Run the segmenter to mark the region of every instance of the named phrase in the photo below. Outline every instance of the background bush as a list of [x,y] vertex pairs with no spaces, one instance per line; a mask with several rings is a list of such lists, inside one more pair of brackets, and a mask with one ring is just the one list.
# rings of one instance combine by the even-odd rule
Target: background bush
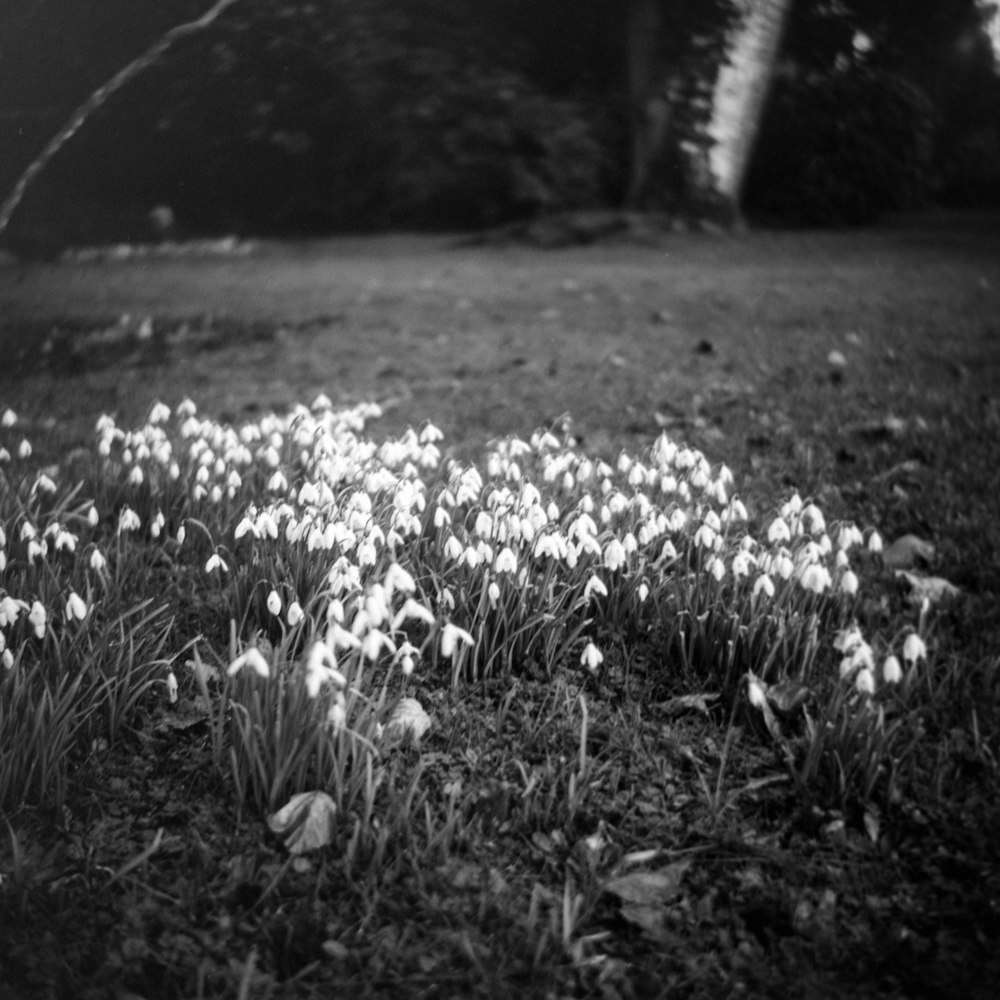
[[933,144],[936,123],[934,105],[920,88],[906,78],[882,71],[859,69],[823,76],[811,74],[779,81],[763,123],[758,152],[748,179],[748,211],[801,224],[852,224],[872,222],[886,211],[919,207],[934,187]]

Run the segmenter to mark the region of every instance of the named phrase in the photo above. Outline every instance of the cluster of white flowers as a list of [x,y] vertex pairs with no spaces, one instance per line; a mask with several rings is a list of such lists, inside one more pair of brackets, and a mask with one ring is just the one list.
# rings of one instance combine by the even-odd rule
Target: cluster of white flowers
[[[482,469],[441,457],[441,432],[432,425],[378,443],[363,435],[367,422],[381,414],[373,403],[338,411],[321,395],[309,407],[298,405],[282,416],[270,414],[238,427],[202,418],[188,399],[175,410],[156,402],[142,428],[122,431],[108,415],[97,422],[97,454],[104,463],[104,475],[135,500],[112,513],[118,545],[136,534],[166,544],[168,496],[174,499],[173,544],[185,545],[185,520],[227,525],[231,536],[216,538],[203,570],[221,581],[250,550],[258,565],[277,567],[288,553],[322,563],[326,591],[316,613],[328,616],[327,653],[335,661],[346,641],[366,657],[391,656],[412,671],[416,653],[408,642],[397,643],[405,619],[417,619],[447,660],[473,642],[473,610],[496,612],[509,592],[543,605],[559,591],[573,590],[583,608],[625,587],[640,603],[675,574],[692,574],[760,602],[788,600],[789,595],[855,594],[859,586],[851,552],[881,545],[875,532],[866,539],[852,523],[829,528],[819,507],[794,495],[768,518],[761,538],[749,532],[750,513],[734,491],[733,476],[725,466],[713,468],[702,453],[660,436],[644,460],[623,453],[613,465],[548,432],[501,441],[487,456]],[[29,518],[33,506],[17,511],[11,524],[29,566],[54,557],[81,560],[92,593],[105,578],[107,558],[98,545],[78,533],[95,530],[101,521],[93,506],[78,515],[73,525]],[[317,594],[296,594],[288,579],[274,579],[266,601],[268,614],[294,628]],[[62,616],[68,623],[86,620],[89,607],[76,592],[66,592]],[[56,492],[56,482],[40,474],[29,493],[36,501]],[[19,614],[28,614],[37,597],[8,597]],[[598,649],[587,644],[582,661],[592,670],[600,662]],[[7,536],[0,532],[0,573],[7,563]],[[34,635],[44,634],[44,617],[30,618]],[[0,424],[13,429],[17,419],[7,410]],[[471,592],[486,594],[486,603],[469,602]],[[248,651],[242,665],[261,667]],[[140,498],[151,511],[139,517]],[[18,616],[0,618],[4,629]]]
[[[841,654],[840,671],[841,679],[854,684],[858,692],[865,695],[874,695],[877,685],[876,655],[856,624],[852,625],[838,633],[834,641],[834,648]],[[902,649],[903,664],[912,669],[919,661],[927,658],[926,645],[917,632],[910,632],[904,641]],[[900,684],[904,677],[903,668],[898,657],[890,652],[882,661],[881,676],[884,683],[890,685]]]

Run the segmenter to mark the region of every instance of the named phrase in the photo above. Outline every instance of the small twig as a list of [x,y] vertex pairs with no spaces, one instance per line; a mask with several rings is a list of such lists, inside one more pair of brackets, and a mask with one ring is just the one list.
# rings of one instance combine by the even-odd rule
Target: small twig
[[116,872],[112,876],[108,883],[109,886],[122,879],[134,870],[143,864],[157,852],[161,844],[164,830],[161,826],[157,831],[152,843],[138,855],[127,862]]
[[237,0],[217,0],[213,7],[196,20],[179,25],[169,30],[151,47],[91,94],[77,109],[67,123],[50,141],[40,154],[29,164],[0,208],[0,236],[4,232],[30,184],[58,152],[78,131],[90,116],[105,103],[108,98],[141,72],[152,64],[178,40],[210,25],[226,9]]

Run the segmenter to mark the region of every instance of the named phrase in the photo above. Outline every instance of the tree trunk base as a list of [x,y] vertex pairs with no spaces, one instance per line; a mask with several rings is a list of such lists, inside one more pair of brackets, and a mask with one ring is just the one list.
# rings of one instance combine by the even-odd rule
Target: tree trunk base
[[508,224],[465,237],[458,241],[458,246],[481,246],[517,244],[552,249],[598,244],[618,244],[659,247],[672,235],[689,232],[702,232],[717,235],[726,234],[740,226],[727,227],[709,219],[672,217],[663,213],[645,213],[632,210],[596,209],[561,212]]

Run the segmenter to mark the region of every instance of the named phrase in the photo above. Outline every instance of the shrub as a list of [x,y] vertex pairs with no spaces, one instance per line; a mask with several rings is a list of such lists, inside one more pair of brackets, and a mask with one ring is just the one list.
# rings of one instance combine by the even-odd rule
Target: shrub
[[872,222],[884,212],[920,206],[933,184],[931,164],[935,122],[933,105],[920,87],[904,77],[882,71],[855,69],[841,73],[802,75],[778,82],[762,126],[757,153],[748,179],[747,205],[750,212],[798,224],[856,224]]

